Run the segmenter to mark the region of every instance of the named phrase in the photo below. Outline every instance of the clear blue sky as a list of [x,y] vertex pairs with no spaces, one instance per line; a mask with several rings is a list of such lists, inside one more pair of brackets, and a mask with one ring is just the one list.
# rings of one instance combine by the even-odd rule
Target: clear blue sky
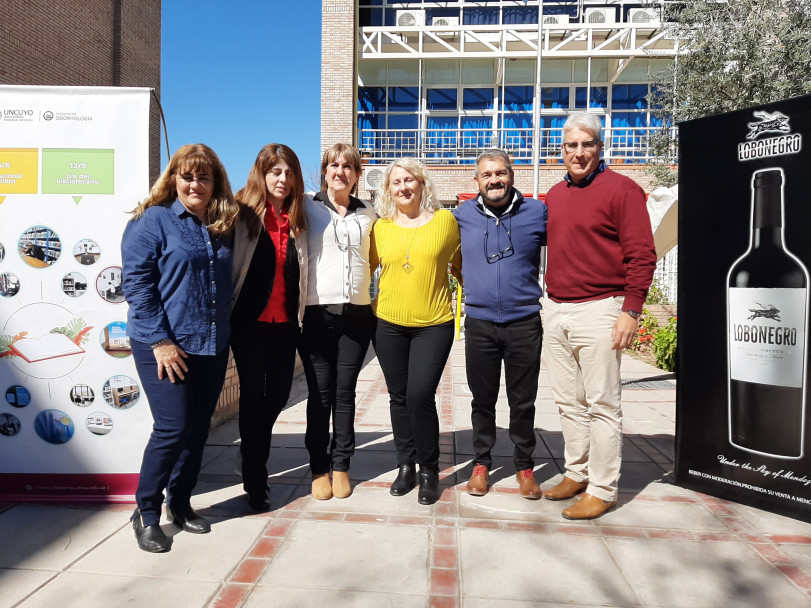
[[[171,153],[185,143],[205,143],[215,150],[226,167],[234,191],[242,186],[261,146],[273,142],[284,143],[296,151],[305,172],[320,167],[321,0],[164,0],[162,4],[162,55],[161,100],[165,115]],[[166,165],[166,153],[162,142],[161,166]]]

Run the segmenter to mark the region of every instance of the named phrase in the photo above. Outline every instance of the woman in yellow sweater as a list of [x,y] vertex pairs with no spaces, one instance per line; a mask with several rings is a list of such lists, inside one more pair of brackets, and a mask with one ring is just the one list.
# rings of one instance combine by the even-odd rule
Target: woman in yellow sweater
[[454,330],[448,274],[449,263],[455,276],[461,277],[460,230],[452,213],[440,208],[431,180],[416,160],[407,158],[395,161],[386,170],[380,198],[375,207],[380,218],[374,227],[370,256],[373,269],[381,265],[378,296],[372,305],[378,320],[375,338],[375,348],[387,385],[390,398],[390,410],[399,471],[390,491],[395,496],[405,495],[417,484],[416,464],[420,464],[418,500],[422,504],[431,505],[439,499],[439,421],[436,408],[435,394],[451,348]]

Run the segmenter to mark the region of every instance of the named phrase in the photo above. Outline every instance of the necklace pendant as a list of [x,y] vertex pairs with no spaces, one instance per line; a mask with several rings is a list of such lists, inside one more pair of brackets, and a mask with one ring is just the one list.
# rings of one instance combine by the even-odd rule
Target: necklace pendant
[[413,266],[407,259],[406,262],[401,265],[404,271],[408,274],[412,271],[414,267]]

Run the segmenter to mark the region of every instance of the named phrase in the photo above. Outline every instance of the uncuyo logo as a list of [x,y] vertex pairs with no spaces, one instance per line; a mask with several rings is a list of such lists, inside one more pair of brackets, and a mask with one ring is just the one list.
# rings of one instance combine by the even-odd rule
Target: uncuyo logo
[[789,124],[789,117],[778,111],[771,113],[763,111],[756,111],[752,114],[761,121],[757,122],[749,122],[747,125],[750,130],[746,137],[749,140],[755,139],[765,133],[788,133],[792,130]]

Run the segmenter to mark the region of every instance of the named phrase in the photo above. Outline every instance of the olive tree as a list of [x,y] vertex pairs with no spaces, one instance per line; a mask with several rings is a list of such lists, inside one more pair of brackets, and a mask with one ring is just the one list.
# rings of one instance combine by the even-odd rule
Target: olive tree
[[681,52],[672,65],[654,76],[654,92],[649,99],[653,112],[663,121],[663,128],[652,137],[651,146],[658,159],[649,166],[661,185],[672,185],[676,177],[671,165],[677,150],[677,136],[671,126],[682,121],[777,101],[811,93],[811,0],[688,0],[683,3],[669,3],[664,6],[664,16],[671,34],[679,43]]

